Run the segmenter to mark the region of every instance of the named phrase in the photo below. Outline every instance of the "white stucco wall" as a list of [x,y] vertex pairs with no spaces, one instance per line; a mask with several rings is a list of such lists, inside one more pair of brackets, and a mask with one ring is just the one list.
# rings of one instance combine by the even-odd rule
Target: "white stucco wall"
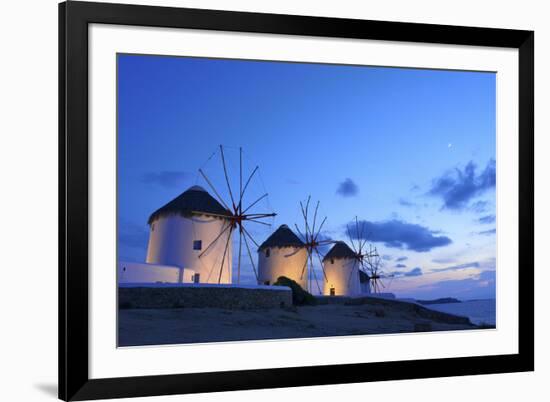
[[366,282],[360,283],[360,285],[361,293],[366,294],[370,294],[371,292],[370,280]]
[[324,265],[327,281],[323,281],[324,284],[323,295],[330,295],[330,289],[334,287],[336,296],[352,296],[359,295],[361,292],[358,269],[358,263],[353,258],[344,258],[340,259],[326,260]]
[[168,283],[175,284],[185,282],[191,282],[192,280],[193,271],[173,266],[172,266],[138,263],[132,262],[119,261],[117,264],[117,278],[119,284],[136,283]]
[[[307,252],[305,248],[287,247],[273,247],[268,249],[270,250],[270,256],[266,258],[266,250],[258,251],[258,272],[259,284],[265,284],[268,280],[270,285],[274,283],[280,276],[285,276],[297,282],[302,288],[307,289],[307,270],[304,271],[303,278],[299,279],[307,258]],[[299,250],[295,255],[287,256],[293,253]]]
[[[229,235],[229,229],[213,244],[208,251],[199,258],[199,256],[208,246],[229,224],[229,220],[206,216],[185,217],[178,215],[170,215],[157,219],[151,226],[146,261],[146,263],[176,266],[189,269],[200,275],[200,283],[218,283],[224,251]],[[230,238],[219,283],[232,283],[232,242]],[[202,250],[193,250],[194,240],[202,240]]]
[[181,278],[182,282],[180,283],[189,284],[194,283],[194,281],[195,271],[189,268],[184,268],[182,274],[181,273]]

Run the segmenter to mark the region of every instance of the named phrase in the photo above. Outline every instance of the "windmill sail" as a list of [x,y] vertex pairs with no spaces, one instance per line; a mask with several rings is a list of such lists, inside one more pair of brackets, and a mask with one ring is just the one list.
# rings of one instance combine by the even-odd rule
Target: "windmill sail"
[[[277,215],[271,211],[259,210],[260,202],[267,199],[269,193],[264,193],[260,196],[249,197],[247,191],[254,179],[258,177],[258,165],[254,168],[243,183],[243,150],[239,147],[238,168],[239,173],[237,180],[232,179],[225,149],[221,144],[218,151],[214,153],[210,160],[219,152],[219,159],[223,173],[223,185],[217,186],[215,182],[203,168],[199,168],[199,174],[213,193],[217,201],[225,208],[224,216],[229,219],[229,223],[204,249],[204,253],[224,239],[226,240],[221,262],[214,263],[210,269],[209,277],[217,273],[218,283],[220,283],[224,270],[231,270],[231,241],[233,232],[239,232],[238,245],[237,268],[237,283],[240,282],[243,249],[247,255],[257,280],[258,275],[251,251],[251,244],[260,247],[247,227],[250,223],[270,227],[269,219]],[[238,189],[230,184],[238,180]],[[229,197],[224,199],[221,193],[226,193]],[[224,237],[223,232],[229,234]]]

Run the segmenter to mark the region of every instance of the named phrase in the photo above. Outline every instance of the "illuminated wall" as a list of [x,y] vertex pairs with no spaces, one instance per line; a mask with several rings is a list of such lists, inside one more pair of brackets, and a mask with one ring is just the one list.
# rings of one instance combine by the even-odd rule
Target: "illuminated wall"
[[[264,284],[268,281],[271,286],[280,276],[285,276],[297,282],[303,289],[307,289],[307,272],[304,267],[307,257],[307,252],[305,248],[289,247],[270,247],[258,252],[258,268],[259,284]],[[303,270],[303,278],[300,277]]]
[[324,285],[323,295],[331,295],[331,289],[334,289],[334,295],[339,296],[355,296],[361,294],[361,288],[359,279],[358,264],[357,260],[350,258],[336,258],[332,259],[328,259],[324,261],[324,267],[327,281],[323,281]]

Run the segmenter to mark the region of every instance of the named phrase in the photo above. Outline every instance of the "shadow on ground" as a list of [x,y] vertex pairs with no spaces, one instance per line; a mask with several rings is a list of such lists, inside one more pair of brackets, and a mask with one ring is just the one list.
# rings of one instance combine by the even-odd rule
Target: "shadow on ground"
[[53,397],[57,399],[58,393],[58,388],[57,384],[54,384],[50,383],[48,384],[34,384],[34,387],[42,392],[47,395]]

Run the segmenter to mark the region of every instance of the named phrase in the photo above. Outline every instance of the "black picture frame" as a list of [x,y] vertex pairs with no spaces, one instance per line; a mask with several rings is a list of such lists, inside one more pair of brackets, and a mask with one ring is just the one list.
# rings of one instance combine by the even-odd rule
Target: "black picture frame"
[[[330,18],[253,13],[70,1],[59,6],[59,398],[66,400],[79,400],[176,394],[390,380],[528,371],[534,370],[534,32],[530,31]],[[279,34],[481,46],[514,48],[519,50],[519,150],[519,265],[519,342],[517,354],[321,366],[98,379],[89,379],[88,317],[88,25],[92,23]]]

